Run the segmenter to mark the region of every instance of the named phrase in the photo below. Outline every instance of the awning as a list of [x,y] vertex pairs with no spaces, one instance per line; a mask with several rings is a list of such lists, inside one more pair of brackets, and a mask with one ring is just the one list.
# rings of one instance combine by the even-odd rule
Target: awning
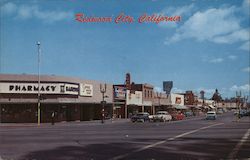
[[176,109],[188,109],[188,107],[180,105],[174,105],[173,107]]
[[215,107],[211,105],[208,106],[212,109],[215,109]]

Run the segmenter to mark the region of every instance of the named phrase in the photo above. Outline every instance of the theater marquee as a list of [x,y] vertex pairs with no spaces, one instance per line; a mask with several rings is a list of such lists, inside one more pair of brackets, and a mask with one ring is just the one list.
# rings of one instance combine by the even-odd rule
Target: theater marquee
[[5,93],[24,94],[38,94],[38,90],[40,90],[40,93],[43,94],[63,94],[78,95],[79,93],[79,86],[78,84],[60,83],[40,83],[40,87],[39,88],[37,83],[2,83],[4,82],[0,83],[0,93]]

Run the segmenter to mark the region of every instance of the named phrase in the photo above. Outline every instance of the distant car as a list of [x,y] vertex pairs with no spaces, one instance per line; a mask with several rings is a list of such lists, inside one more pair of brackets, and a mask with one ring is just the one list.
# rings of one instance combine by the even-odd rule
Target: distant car
[[249,116],[249,111],[245,110],[246,109],[242,109],[239,111],[235,111],[234,115],[241,116],[239,117]]
[[247,116],[247,110],[243,109],[242,110],[241,109],[239,113],[241,117],[246,116]]
[[186,117],[194,116],[194,113],[192,111],[188,111],[184,113]]
[[214,120],[218,117],[217,116],[215,111],[208,111],[206,114],[206,119],[209,120]]
[[172,116],[172,120],[183,120],[185,117],[186,116],[182,113],[175,113],[171,114]]
[[240,111],[234,111],[234,115],[237,115],[239,112]]
[[246,114],[246,116],[250,116],[250,110],[248,110]]
[[219,114],[223,114],[224,113],[223,109],[218,109],[216,113]]
[[134,122],[143,122],[150,121],[149,114],[150,113],[144,112],[140,112],[136,114],[131,117],[131,121]]
[[166,111],[159,111],[154,115],[153,116],[153,120],[154,122],[159,121],[166,122],[167,121],[171,121],[172,120],[172,116]]

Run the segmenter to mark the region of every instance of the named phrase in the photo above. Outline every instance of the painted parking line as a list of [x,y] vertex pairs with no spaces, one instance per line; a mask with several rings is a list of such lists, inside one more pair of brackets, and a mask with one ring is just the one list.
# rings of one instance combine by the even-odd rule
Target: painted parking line
[[241,139],[237,144],[232,151],[228,156],[228,159],[234,159],[237,154],[239,151],[241,147],[247,140],[250,135],[250,129],[247,130],[247,131]]
[[213,127],[225,124],[223,123],[215,123],[217,124],[213,124],[208,126],[202,127],[198,129],[187,132],[184,133],[173,137],[169,138],[165,140],[159,141],[157,142],[143,147],[129,153],[123,154],[112,158],[109,160],[119,160],[129,156],[130,155],[134,154],[135,153],[143,151],[147,149],[152,148],[159,145],[166,143],[168,141],[172,141],[178,138],[180,138],[193,133],[203,130]]

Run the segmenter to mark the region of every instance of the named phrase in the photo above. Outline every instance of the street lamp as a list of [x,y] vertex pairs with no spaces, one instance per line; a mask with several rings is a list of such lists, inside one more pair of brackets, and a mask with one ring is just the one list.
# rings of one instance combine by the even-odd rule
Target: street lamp
[[41,50],[40,46],[41,44],[38,40],[37,44],[38,50],[38,98],[37,96],[38,100],[38,107],[37,105],[38,112],[37,110],[38,114],[37,112],[38,119],[37,120],[38,126],[40,126],[40,122],[41,118],[39,117],[41,117],[40,113],[41,115],[40,111],[41,113],[40,106],[40,62]]
[[161,110],[162,110],[161,107],[161,93],[157,92],[158,104],[158,105],[160,109]]
[[241,91],[238,92],[237,90],[236,93],[237,101],[236,99],[237,103],[238,111],[238,121],[240,118],[240,108],[241,110],[240,105],[241,101],[240,103],[241,99],[240,101],[241,95]]
[[107,86],[105,82],[104,87],[101,83],[100,86],[100,91],[102,94],[102,102],[101,100],[102,108],[102,123],[104,123],[105,113],[104,106],[106,102],[105,99],[106,98],[108,97],[104,95],[106,92],[106,90]]

